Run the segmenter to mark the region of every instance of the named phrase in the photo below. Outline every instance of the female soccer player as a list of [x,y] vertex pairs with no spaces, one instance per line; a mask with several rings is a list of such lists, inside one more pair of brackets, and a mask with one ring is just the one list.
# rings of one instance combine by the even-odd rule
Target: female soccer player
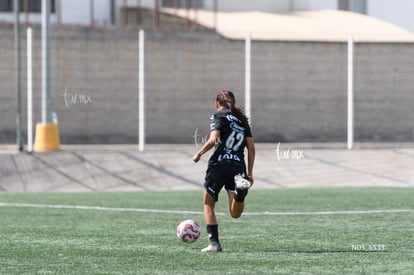
[[[210,118],[210,135],[208,140],[202,147],[193,157],[193,162],[198,162],[203,154],[215,146],[215,150],[209,160],[205,178],[203,197],[204,201],[204,213],[208,236],[210,243],[206,248],[202,249],[203,252],[221,252],[222,248],[219,241],[218,226],[216,216],[214,210],[220,190],[224,187],[228,193],[230,214],[234,218],[239,218],[244,210],[244,201],[249,189],[253,183],[253,168],[255,156],[255,148],[250,128],[247,117],[239,108],[235,107],[235,95],[230,91],[225,90],[218,93],[215,104],[217,110]],[[246,146],[248,154],[247,160],[247,169],[244,158],[244,150]]]

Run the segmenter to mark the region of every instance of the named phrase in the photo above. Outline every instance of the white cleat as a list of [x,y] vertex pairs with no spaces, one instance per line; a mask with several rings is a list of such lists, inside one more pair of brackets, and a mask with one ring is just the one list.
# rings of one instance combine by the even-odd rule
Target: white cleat
[[222,248],[220,244],[218,243],[210,243],[207,247],[201,250],[201,252],[222,252]]
[[245,190],[250,188],[251,186],[251,184],[249,180],[245,179],[243,175],[239,174],[234,177],[234,181],[236,185],[236,188],[241,190]]

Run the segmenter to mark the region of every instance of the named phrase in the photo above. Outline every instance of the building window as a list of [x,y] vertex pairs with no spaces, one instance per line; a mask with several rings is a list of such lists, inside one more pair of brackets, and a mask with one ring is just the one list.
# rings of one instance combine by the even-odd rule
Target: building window
[[162,5],[163,7],[182,8],[202,8],[204,5],[204,0],[162,0]]
[[[19,10],[22,12],[26,11],[25,10],[25,5],[27,2],[28,6],[28,12],[39,13],[41,12],[41,5],[42,0],[18,0],[20,1],[19,5]],[[0,12],[13,12],[14,8],[14,0],[1,0],[0,3]],[[55,0],[51,0],[51,12],[54,13],[55,11]]]

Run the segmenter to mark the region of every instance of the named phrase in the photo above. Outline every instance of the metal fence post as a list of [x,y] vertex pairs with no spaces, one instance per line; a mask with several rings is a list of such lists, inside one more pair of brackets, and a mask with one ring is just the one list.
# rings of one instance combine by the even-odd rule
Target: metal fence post
[[145,38],[143,29],[139,31],[138,48],[138,110],[138,133],[139,151],[144,151],[145,137],[145,127],[144,122],[145,124],[144,101],[145,100],[144,93],[144,40]]
[[27,138],[28,152],[32,152],[33,150],[33,99],[32,76],[32,30],[29,26],[29,28],[27,28]]
[[245,44],[245,109],[246,115],[251,121],[251,35],[250,33],[246,33]]
[[14,27],[15,47],[16,69],[16,90],[17,102],[16,125],[16,141],[19,151],[23,151],[23,144],[21,136],[21,130],[22,132],[21,125],[21,61],[20,48],[21,50],[20,41],[20,20],[19,15],[20,11],[19,10],[19,0],[14,0],[14,8],[15,22]]
[[353,87],[353,78],[354,68],[353,68],[354,42],[351,34],[348,38],[348,54],[347,73],[348,77],[347,78],[347,147],[350,151],[353,147],[354,137],[354,109],[353,92],[354,94]]

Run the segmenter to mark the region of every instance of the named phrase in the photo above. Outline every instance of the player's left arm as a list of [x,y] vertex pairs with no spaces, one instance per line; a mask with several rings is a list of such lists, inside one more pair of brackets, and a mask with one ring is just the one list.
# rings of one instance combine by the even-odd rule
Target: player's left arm
[[192,158],[194,162],[198,162],[203,154],[204,154],[214,147],[216,143],[220,141],[220,131],[218,130],[214,130],[210,132],[210,135],[208,140],[196,154]]

